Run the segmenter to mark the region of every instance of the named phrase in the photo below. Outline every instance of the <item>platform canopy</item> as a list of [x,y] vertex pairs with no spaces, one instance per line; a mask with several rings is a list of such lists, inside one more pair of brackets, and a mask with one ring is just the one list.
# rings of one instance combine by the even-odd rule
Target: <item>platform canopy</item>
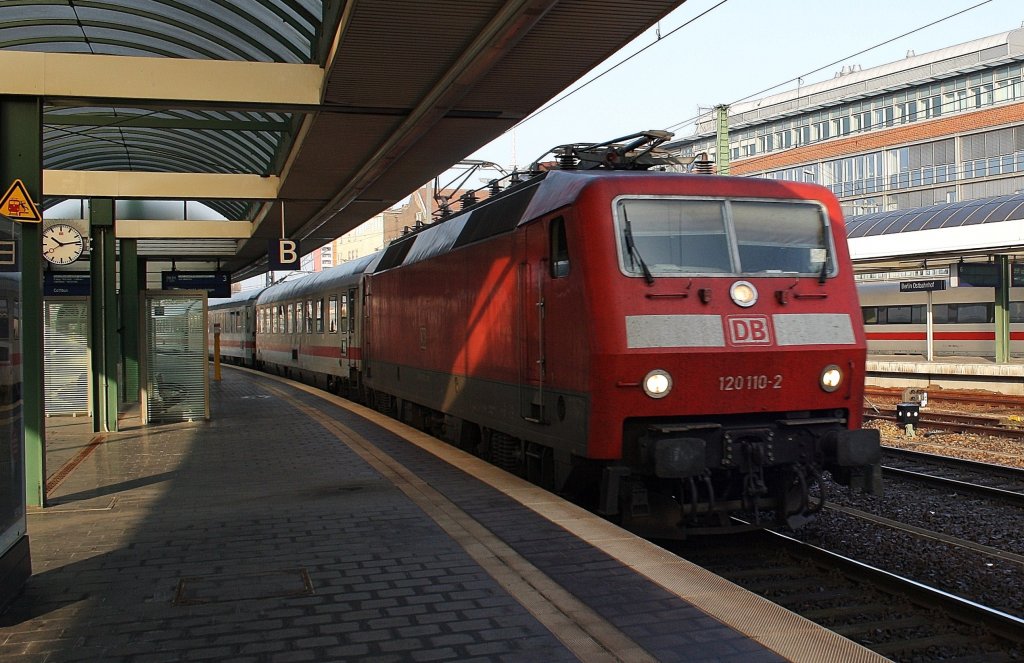
[[938,266],[973,258],[986,260],[995,255],[1021,256],[1024,252],[1024,193],[940,204],[927,207],[895,210],[852,217],[845,223],[854,266],[858,272],[906,269],[912,267]]
[[[120,199],[201,200],[235,224],[220,253],[203,256],[231,271],[237,280],[266,270],[267,240],[281,237],[282,201],[286,237],[300,240],[304,251],[315,249],[361,224],[508,129],[685,0],[572,0],[425,0],[402,2],[383,0],[3,0],[0,7],[0,94],[43,98],[44,208],[70,198],[110,197]],[[164,220],[153,232],[168,233],[170,244],[134,225],[140,255],[169,259],[199,256],[209,225],[168,225]]]

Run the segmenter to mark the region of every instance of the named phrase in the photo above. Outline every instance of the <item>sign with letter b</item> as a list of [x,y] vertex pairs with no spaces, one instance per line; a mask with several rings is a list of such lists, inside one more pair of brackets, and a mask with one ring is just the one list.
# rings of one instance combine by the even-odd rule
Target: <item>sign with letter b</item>
[[269,240],[268,245],[268,263],[270,271],[285,270],[300,270],[300,254],[299,242],[295,240],[280,239],[278,240]]

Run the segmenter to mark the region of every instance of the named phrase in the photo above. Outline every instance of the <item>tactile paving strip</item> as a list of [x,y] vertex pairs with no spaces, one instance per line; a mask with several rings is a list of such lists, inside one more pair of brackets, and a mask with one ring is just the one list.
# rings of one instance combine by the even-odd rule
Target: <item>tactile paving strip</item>
[[313,591],[312,581],[305,569],[290,569],[251,573],[223,574],[205,576],[180,578],[173,602],[177,605],[193,605],[210,603],[311,595]]

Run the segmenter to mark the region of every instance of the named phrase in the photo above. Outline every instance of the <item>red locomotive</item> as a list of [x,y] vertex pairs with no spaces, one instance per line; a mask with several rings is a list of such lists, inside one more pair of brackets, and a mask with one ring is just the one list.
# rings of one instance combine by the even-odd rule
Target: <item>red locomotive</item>
[[[318,279],[319,289],[290,302],[286,287],[270,287],[258,297],[257,360],[263,343],[281,349],[267,365],[333,386],[346,385],[378,407],[544,485],[585,501],[634,529],[667,537],[727,525],[731,513],[795,523],[821,506],[827,470],[836,480],[874,492],[880,491],[878,431],[860,429],[866,346],[839,206],[829,190],[813,185],[758,179],[649,171],[665,135],[652,131],[605,144],[559,147],[560,169],[540,173],[444,220],[397,240],[371,260]],[[292,323],[291,318],[325,310],[325,300],[347,301],[348,336],[332,340],[322,321]],[[337,356],[334,370],[303,363],[306,356]]]

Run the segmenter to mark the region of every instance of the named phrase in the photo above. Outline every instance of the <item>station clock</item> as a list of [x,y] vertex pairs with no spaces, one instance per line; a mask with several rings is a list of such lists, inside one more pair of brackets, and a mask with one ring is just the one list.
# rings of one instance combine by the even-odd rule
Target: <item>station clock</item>
[[60,265],[66,265],[74,262],[82,255],[84,248],[84,240],[80,231],[68,224],[58,223],[45,228],[42,232],[42,254],[44,259],[53,264]]

